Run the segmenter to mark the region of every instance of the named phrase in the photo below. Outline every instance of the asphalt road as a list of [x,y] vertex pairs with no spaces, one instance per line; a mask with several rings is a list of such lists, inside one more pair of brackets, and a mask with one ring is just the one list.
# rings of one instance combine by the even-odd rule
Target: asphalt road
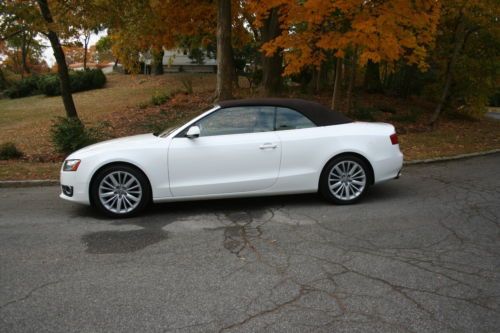
[[488,117],[493,119],[500,120],[500,112],[489,112],[485,115]]
[[500,332],[500,154],[490,156],[452,162],[406,167],[402,179],[373,187],[363,202],[351,207],[329,205],[314,195],[156,205],[140,218],[124,220],[109,220],[96,215],[91,209],[61,201],[56,187],[0,189],[0,332],[372,332]]

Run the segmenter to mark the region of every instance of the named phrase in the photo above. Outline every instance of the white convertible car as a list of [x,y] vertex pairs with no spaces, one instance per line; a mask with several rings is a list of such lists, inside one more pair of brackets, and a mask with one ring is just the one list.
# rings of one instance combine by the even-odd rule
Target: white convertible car
[[390,124],[354,122],[343,115],[316,103],[295,99],[251,99],[224,101],[178,128],[168,130],[159,134],[145,134],[111,140],[86,147],[71,154],[63,163],[60,180],[62,189],[61,198],[75,202],[92,205],[109,216],[118,217],[130,216],[144,209],[151,201],[156,202],[318,192],[331,202],[339,204],[350,204],[359,201],[370,185],[399,177],[403,161],[394,127]]

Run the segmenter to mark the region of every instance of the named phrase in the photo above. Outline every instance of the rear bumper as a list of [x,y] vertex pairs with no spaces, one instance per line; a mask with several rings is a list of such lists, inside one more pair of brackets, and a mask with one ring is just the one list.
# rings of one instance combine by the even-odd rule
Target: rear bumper
[[396,179],[401,176],[401,172],[403,165],[403,154],[398,149],[392,155],[387,157],[383,159],[378,160],[373,163],[374,175],[374,183],[378,183],[384,181],[392,179]]

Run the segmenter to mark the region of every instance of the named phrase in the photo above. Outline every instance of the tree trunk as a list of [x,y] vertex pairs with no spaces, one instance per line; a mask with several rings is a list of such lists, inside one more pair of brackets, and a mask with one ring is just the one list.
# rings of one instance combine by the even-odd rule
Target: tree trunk
[[29,74],[30,73],[30,69],[28,65],[28,53],[30,45],[29,46],[31,37],[32,39],[31,33],[25,31],[22,36],[21,52],[22,62],[22,71],[21,75],[23,78],[25,73]]
[[334,87],[331,106],[331,109],[336,111],[339,106],[341,94],[341,80],[342,74],[341,76],[342,68],[342,58],[337,58],[336,60],[335,75]]
[[369,60],[367,64],[365,75],[364,86],[364,90],[370,93],[379,93],[383,92],[383,89],[380,77],[379,63],[374,63],[373,61]]
[[163,48],[159,53],[155,53],[154,61],[155,65],[155,72],[154,70],[155,75],[160,75],[164,74],[163,63],[163,59],[164,53]]
[[87,46],[85,46],[84,49],[83,64],[83,69],[86,70],[87,68]]
[[233,48],[231,46],[231,54],[230,61],[230,65],[233,70],[233,74],[232,79],[234,87],[239,88],[240,88],[239,81],[239,75],[238,70],[235,63],[234,52]]
[[6,79],[5,78],[5,77],[1,68],[0,69],[0,90],[6,89],[8,84]]
[[437,106],[431,118],[430,123],[431,128],[435,128],[438,119],[442,111],[444,105],[448,96],[453,74],[454,68],[461,50],[464,44],[465,40],[464,36],[465,34],[465,24],[464,20],[460,18],[457,26],[455,30],[454,43],[455,43],[452,55],[448,60],[446,69],[445,74],[445,81],[442,92],[441,97]]
[[[261,58],[262,64],[263,76],[262,83],[266,95],[275,95],[282,91],[282,69],[283,57],[280,49],[273,56],[269,57],[265,56],[263,52],[261,52],[262,60]],[[280,35],[281,31],[279,19],[279,8],[276,7],[271,9],[268,17],[264,20],[263,25],[260,30],[261,34],[261,46]]]
[[308,85],[309,86],[308,89],[311,94],[316,94],[318,90],[317,84],[318,82],[319,72],[318,68],[315,67],[317,66],[311,66],[312,68],[312,77]]
[[86,70],[87,68],[87,62],[88,46],[90,41],[91,33],[92,32],[86,32],[84,35],[84,48],[83,65],[83,69]]
[[316,78],[315,87],[316,91],[319,92],[322,90],[323,86],[323,82],[325,70],[324,62],[322,62],[319,67],[318,69],[318,73]]
[[217,0],[217,18],[218,16],[217,25],[217,80],[216,99],[221,100],[232,99],[232,85],[234,68],[232,58],[231,33],[231,25],[232,21],[231,10],[231,0]]
[[346,112],[348,113],[351,111],[353,90],[356,78],[357,62],[357,57],[358,47],[356,46],[353,51],[353,53],[351,59],[349,78],[347,93],[346,100]]
[[21,74],[21,78],[24,78],[24,75],[29,73],[29,69],[27,63],[27,51],[24,44],[24,40],[23,40],[21,48],[21,61],[22,67]]
[[[55,31],[54,31],[49,28],[48,33],[46,34],[51,44],[58,67],[58,72],[61,88],[61,94],[66,113],[69,118],[79,119],[71,93],[69,75],[64,53],[59,40],[58,36]],[[50,28],[50,26],[54,22],[48,5],[47,0],[37,0],[42,16]]]

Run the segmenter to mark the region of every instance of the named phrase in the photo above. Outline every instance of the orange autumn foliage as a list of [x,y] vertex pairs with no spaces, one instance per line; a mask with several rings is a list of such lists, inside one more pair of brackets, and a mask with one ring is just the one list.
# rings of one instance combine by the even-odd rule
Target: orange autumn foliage
[[249,6],[256,11],[256,19],[261,21],[265,16],[266,10],[275,7],[280,7],[282,34],[273,40],[263,45],[262,50],[270,56],[280,49],[284,49],[285,68],[284,75],[296,73],[306,66],[312,65],[317,66],[324,60],[327,52],[332,52],[336,57],[343,58],[348,49],[357,47],[360,53],[359,60],[362,65],[369,61],[393,63],[401,59],[410,64],[416,64],[422,69],[427,68],[426,59],[429,49],[433,46],[440,15],[440,2],[433,0],[419,0],[415,1],[399,0],[376,1],[356,0],[309,0],[303,1],[287,0],[255,1]]

